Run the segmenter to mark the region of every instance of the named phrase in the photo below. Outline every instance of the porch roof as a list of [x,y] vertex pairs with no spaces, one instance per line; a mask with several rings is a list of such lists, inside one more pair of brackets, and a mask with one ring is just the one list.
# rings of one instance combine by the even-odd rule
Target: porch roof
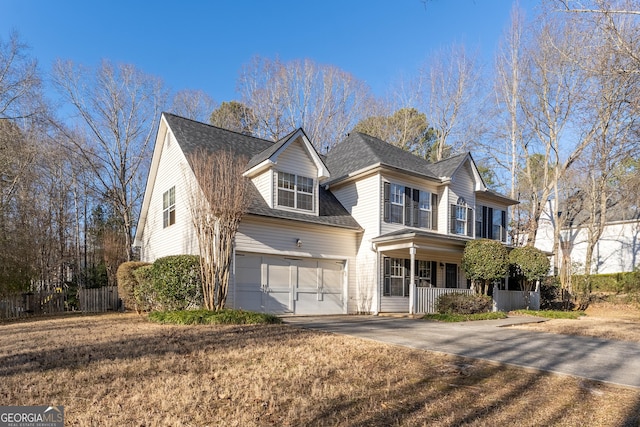
[[383,251],[414,248],[433,251],[462,253],[466,244],[471,239],[461,236],[444,235],[439,233],[412,229],[403,229],[375,237],[371,241],[377,251]]

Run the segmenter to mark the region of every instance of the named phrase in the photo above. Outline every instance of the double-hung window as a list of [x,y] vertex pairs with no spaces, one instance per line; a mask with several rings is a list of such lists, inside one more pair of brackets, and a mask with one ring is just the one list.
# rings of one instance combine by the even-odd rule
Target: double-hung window
[[401,224],[406,226],[423,228],[428,229],[437,229],[437,195],[429,192],[393,183],[387,183],[384,183],[384,221],[388,223]]
[[314,182],[312,178],[300,176],[294,174],[283,172],[278,172],[278,180],[277,203],[280,206],[309,211],[313,211],[314,207]]
[[421,228],[432,228],[431,220],[432,218],[431,211],[432,213],[431,205],[432,197],[431,193],[423,191],[419,191],[418,202],[418,211],[417,226]]
[[175,223],[175,186],[163,193],[163,229]]
[[405,193],[405,187],[397,184],[391,184],[391,192],[390,196],[391,208],[391,212],[390,223],[396,223],[403,224],[404,222],[403,215],[404,211]]
[[474,214],[472,209],[468,207],[464,199],[460,197],[456,204],[450,204],[450,233],[455,234],[473,237]]

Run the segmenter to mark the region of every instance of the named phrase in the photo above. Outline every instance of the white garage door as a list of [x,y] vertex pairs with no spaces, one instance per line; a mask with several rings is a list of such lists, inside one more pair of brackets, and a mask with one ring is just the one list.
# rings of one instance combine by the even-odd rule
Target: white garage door
[[338,261],[268,256],[240,253],[236,255],[234,307],[248,310],[281,314],[342,314],[344,302],[344,262]]

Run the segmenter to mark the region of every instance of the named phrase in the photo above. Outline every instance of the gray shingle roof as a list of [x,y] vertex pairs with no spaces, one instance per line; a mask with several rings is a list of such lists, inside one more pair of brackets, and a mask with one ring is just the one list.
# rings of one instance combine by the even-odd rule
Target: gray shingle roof
[[270,158],[273,154],[285,144],[287,143],[289,139],[297,130],[294,130],[282,138],[278,141],[272,144],[272,146],[268,148],[263,151],[258,153],[251,158],[247,166],[247,170],[251,168]]
[[399,169],[433,179],[438,179],[443,176],[450,176],[466,158],[467,152],[436,163],[432,163],[411,153],[371,136],[357,132],[352,132],[345,140],[335,146],[327,155],[326,163],[332,175],[332,182],[343,179],[352,173],[377,164]]
[[[259,162],[270,157],[281,145],[287,141],[291,133],[276,143],[209,125],[167,113],[163,113],[181,148],[188,160],[190,155],[201,149],[207,152],[214,152],[224,150],[230,150],[235,154],[252,160],[263,158]],[[319,216],[280,210],[270,209],[254,185],[250,185],[250,204],[247,213],[261,216],[288,219],[357,230],[361,229],[359,224],[330,192],[319,186]]]

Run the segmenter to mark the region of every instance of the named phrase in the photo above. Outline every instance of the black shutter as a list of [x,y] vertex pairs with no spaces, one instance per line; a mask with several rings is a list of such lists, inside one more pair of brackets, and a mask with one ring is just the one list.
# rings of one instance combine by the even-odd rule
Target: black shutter
[[383,215],[385,223],[390,221],[390,183],[386,182],[384,184],[384,200]]
[[488,239],[492,239],[494,238],[493,233],[493,208],[488,208],[487,229],[487,237]]
[[469,237],[473,237],[474,235],[473,231],[474,223],[474,213],[472,208],[467,208],[467,222],[466,220],[467,226],[467,236]]
[[433,287],[437,287],[437,270],[438,264],[436,261],[432,261],[431,264],[431,283]]
[[438,226],[438,213],[437,215],[438,209],[437,210],[438,204],[438,195],[436,194],[432,194],[431,207],[432,211],[431,215],[432,215],[431,221],[432,227],[433,230],[437,230]]
[[482,226],[481,224],[482,232],[482,238],[487,238],[488,236],[487,230],[488,224],[488,220],[487,222],[488,216],[488,207],[484,206],[482,208]]
[[384,275],[383,286],[383,296],[390,296],[391,292],[391,287],[390,268],[391,270],[390,262],[390,258],[386,257],[383,260],[384,268],[384,272],[383,277]]
[[420,226],[419,221],[419,195],[420,191],[416,189],[413,189],[412,192],[413,196],[412,203],[412,209],[413,215],[412,220],[413,218],[412,224],[415,228]]
[[450,233],[455,234],[456,232],[456,205],[452,204],[450,206]]
[[412,191],[410,187],[405,187],[404,190],[404,224],[408,226],[412,226],[411,212],[412,214]]
[[507,240],[507,223],[506,225],[507,212],[505,211],[501,211],[502,215],[501,223],[502,227],[502,234],[501,238],[502,242],[506,242]]

